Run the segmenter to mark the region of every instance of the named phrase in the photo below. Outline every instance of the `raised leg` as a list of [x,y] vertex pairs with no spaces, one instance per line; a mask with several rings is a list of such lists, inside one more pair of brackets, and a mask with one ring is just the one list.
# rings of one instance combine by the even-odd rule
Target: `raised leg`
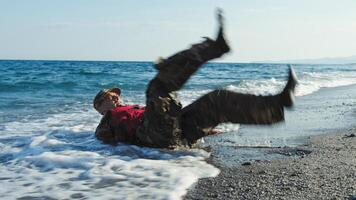
[[181,124],[183,132],[183,137],[188,140],[189,143],[193,143],[198,139],[207,135],[208,133],[203,130],[212,128],[223,122],[227,122],[245,124],[271,124],[285,120],[284,119],[284,107],[291,107],[293,104],[293,94],[296,83],[296,78],[292,70],[290,70],[288,81],[285,88],[280,94],[269,96],[259,96],[248,94],[237,93],[229,90],[215,90],[203,96],[196,101],[184,108],[183,108],[181,116]]
[[223,18],[220,10],[217,15],[219,26],[218,33],[216,39],[214,40],[207,38],[203,42],[196,44],[192,45],[189,49],[179,52],[170,57],[166,59],[162,59],[157,63],[155,65],[156,69],[158,69],[158,73],[156,77],[164,85],[167,92],[178,91],[190,77],[193,74],[205,63],[210,60],[221,57],[224,54],[230,51],[230,49],[224,37],[223,28]]
[[180,126],[179,115],[182,107],[174,92],[180,89],[193,73],[197,71],[202,64],[212,59],[220,57],[225,53],[229,51],[229,47],[226,42],[223,36],[223,26],[221,13],[218,13],[218,19],[220,24],[217,38],[215,41],[208,38],[201,43],[193,45],[191,48],[180,52],[168,58],[163,60],[155,65],[155,66],[159,73],[150,82],[146,91],[146,108],[143,120],[143,124],[139,128],[136,134],[142,144],[146,146],[157,147],[163,148],[178,145],[181,143],[182,135],[182,130]]

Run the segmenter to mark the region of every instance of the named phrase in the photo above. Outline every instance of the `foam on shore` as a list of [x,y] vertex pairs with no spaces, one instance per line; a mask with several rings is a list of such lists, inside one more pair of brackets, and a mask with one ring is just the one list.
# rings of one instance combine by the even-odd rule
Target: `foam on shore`
[[147,148],[140,148],[136,146],[121,144],[116,147],[105,145],[95,139],[93,131],[97,122],[80,122],[79,119],[87,119],[95,113],[78,112],[74,114],[57,114],[44,119],[8,123],[4,125],[5,134],[0,135],[0,159],[1,163],[0,178],[5,185],[0,190],[3,199],[14,199],[24,197],[48,197],[61,199],[77,197],[91,199],[178,199],[185,194],[187,189],[200,178],[216,176],[220,171],[204,161],[210,154],[202,150],[183,150],[169,151]]

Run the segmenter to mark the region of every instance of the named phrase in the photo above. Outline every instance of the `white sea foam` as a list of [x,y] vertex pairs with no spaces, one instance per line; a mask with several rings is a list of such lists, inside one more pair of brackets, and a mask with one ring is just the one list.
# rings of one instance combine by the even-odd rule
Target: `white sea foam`
[[[314,93],[322,88],[327,88],[344,86],[349,85],[356,84],[356,73],[346,72],[330,72],[326,73],[318,72],[302,72],[298,77],[298,84],[296,87],[296,96],[302,96]],[[224,88],[226,89],[243,93],[247,93],[259,95],[267,95],[276,94],[283,90],[287,80],[278,80],[274,78],[269,79],[249,80],[242,80],[239,84],[235,85],[229,85]]]
[[178,96],[183,106],[183,107],[188,105],[199,98],[200,97],[209,92],[213,90],[211,89],[206,89],[202,90],[182,90],[178,92]]
[[327,88],[343,86],[349,85],[356,84],[356,74],[351,72],[330,72],[326,73],[316,72],[304,72],[300,77],[299,85],[297,88],[297,96],[301,96],[306,95],[313,93],[317,91],[321,88]]
[[[80,195],[89,199],[108,199],[112,198],[119,199],[179,199],[194,182],[203,177],[215,176],[219,173],[218,169],[206,164],[204,160],[207,156],[205,153],[195,152],[190,155],[171,155],[172,159],[139,159],[127,158],[120,159],[121,156],[108,156],[93,152],[72,151],[52,152],[44,152],[40,154],[27,156],[22,159],[18,158],[7,164],[1,167],[1,175],[3,183],[7,183],[5,187],[0,188],[0,193],[4,195],[3,197],[9,199],[27,196],[39,197],[47,196],[60,199],[73,197],[73,195]],[[146,149],[148,155],[151,150]]]
[[244,80],[240,83],[237,85],[229,85],[224,88],[226,89],[238,92],[251,94],[260,95],[268,95],[275,94],[281,91],[285,82],[286,81],[280,80],[273,78],[269,79],[261,80]]
[[95,139],[93,131],[98,121],[94,112],[83,112],[55,114],[44,119],[18,122],[12,122],[4,124],[4,131],[0,138],[0,159],[9,159],[0,165],[0,177],[5,186],[0,188],[0,193],[3,199],[14,199],[22,197],[49,197],[61,199],[67,199],[79,197],[89,199],[179,199],[185,194],[187,189],[200,178],[215,176],[219,173],[218,169],[206,163],[205,159],[210,155],[206,152],[201,150],[189,150],[165,151],[157,149],[145,148],[122,144],[116,147],[104,145]]
[[21,121],[15,121],[8,123],[4,124],[4,131],[17,135],[23,135],[33,133],[38,133],[49,132],[60,129],[61,130],[70,131],[76,133],[86,131],[90,131],[94,130],[100,119],[100,116],[92,110],[87,112],[83,111],[81,112],[63,113],[55,114],[50,116],[46,118],[33,120],[24,119]]

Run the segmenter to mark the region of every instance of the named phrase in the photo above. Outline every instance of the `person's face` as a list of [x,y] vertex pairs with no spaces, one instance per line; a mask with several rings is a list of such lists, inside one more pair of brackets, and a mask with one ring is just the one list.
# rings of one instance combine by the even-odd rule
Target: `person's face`
[[110,92],[105,95],[105,96],[102,103],[101,104],[98,108],[98,112],[102,114],[103,115],[108,111],[112,109],[117,107],[122,104],[122,102],[121,98],[118,94],[113,92]]

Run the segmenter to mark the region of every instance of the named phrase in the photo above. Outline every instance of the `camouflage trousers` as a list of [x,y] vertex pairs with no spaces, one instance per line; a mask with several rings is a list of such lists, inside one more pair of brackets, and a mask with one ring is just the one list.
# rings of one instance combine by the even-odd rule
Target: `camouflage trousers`
[[174,55],[155,64],[158,74],[149,82],[146,92],[146,106],[142,124],[138,129],[136,134],[141,144],[145,146],[163,148],[168,148],[180,145],[193,144],[200,138],[210,134],[210,130],[221,123],[226,122],[249,124],[269,124],[284,120],[284,114],[279,95],[269,96],[258,96],[246,94],[242,94],[226,90],[216,90],[204,95],[184,109],[176,96],[175,91],[179,90],[189,78],[193,74],[206,62],[212,59],[220,57],[230,49],[220,34],[216,41],[207,38],[206,40]]

